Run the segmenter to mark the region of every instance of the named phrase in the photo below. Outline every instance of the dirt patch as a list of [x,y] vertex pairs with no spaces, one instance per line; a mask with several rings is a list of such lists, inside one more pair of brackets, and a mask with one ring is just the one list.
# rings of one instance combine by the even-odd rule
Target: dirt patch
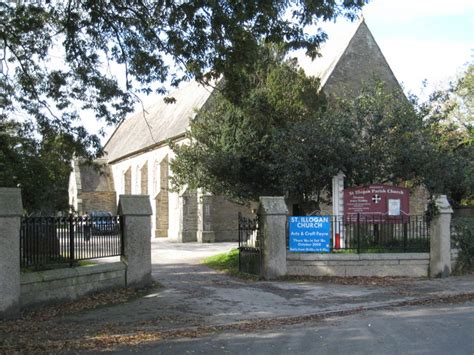
[[[13,351],[28,350],[28,352],[42,352],[49,348],[49,344],[57,342],[65,344],[61,345],[65,347],[69,340],[61,340],[73,337],[80,337],[86,334],[96,332],[100,329],[91,324],[85,324],[77,322],[61,322],[62,317],[68,315],[95,310],[96,309],[125,303],[144,295],[151,291],[163,287],[159,284],[155,283],[148,287],[140,289],[126,288],[96,293],[86,296],[76,301],[67,302],[58,304],[39,307],[24,311],[18,319],[3,321],[0,324],[0,354],[7,354]],[[52,350],[60,350],[63,348],[52,345]]]

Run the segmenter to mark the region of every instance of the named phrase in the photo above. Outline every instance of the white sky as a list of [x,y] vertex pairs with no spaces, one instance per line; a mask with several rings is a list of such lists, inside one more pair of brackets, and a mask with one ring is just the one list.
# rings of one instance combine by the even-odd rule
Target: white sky
[[452,0],[448,1],[440,0],[374,0],[364,8],[363,13],[367,23],[398,80],[404,84],[405,89],[421,95],[421,83],[424,79],[428,79],[428,88],[434,88],[455,78],[465,64],[473,60],[474,48],[474,0]]

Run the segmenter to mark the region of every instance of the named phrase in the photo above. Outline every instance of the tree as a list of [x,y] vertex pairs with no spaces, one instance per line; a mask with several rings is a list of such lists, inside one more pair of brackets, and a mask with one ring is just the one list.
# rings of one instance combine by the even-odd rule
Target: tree
[[433,174],[427,175],[426,184],[430,190],[439,193],[447,194],[451,202],[455,206],[473,203],[474,197],[474,75],[474,64],[471,63],[459,79],[446,90],[434,92],[427,103],[422,106],[432,126],[431,139],[435,148],[435,154],[429,161],[429,169]]
[[[223,74],[230,78],[236,67],[245,67],[255,61],[257,44],[261,42],[284,43],[285,50],[304,48],[314,57],[320,44],[327,36],[321,31],[309,35],[304,29],[323,20],[332,20],[342,15],[353,18],[367,0],[348,0],[341,3],[303,1],[299,0],[247,1],[220,0],[184,1],[67,0],[25,5],[0,1],[0,30],[2,77],[0,88],[5,115],[10,115],[15,108],[20,108],[35,118],[38,125],[47,122],[56,129],[80,136],[76,106],[84,110],[92,110],[97,118],[110,123],[117,123],[130,113],[139,93],[166,92],[164,84],[171,82],[172,86],[187,78],[205,80],[218,77]],[[123,71],[123,80],[119,79],[118,71]]]
[[[0,1],[0,120],[2,153],[0,164],[5,167],[0,184],[4,186],[33,186],[34,180],[28,181],[28,174],[34,174],[41,186],[51,193],[50,186],[57,186],[67,178],[66,162],[73,154],[91,159],[102,153],[99,138],[86,131],[80,121],[80,112],[91,111],[100,123],[117,124],[130,112],[142,93],[165,93],[168,84],[177,85],[184,79],[193,78],[206,82],[223,74],[235,83],[235,87],[227,86],[230,92],[239,90],[239,72],[249,67],[257,58],[255,50],[260,42],[283,43],[285,50],[306,48],[309,55],[315,56],[319,45],[327,37],[321,30],[311,35],[304,29],[321,21],[333,20],[340,16],[353,18],[367,0],[348,0],[341,3],[294,0],[250,1],[218,0],[186,1],[160,0],[106,0],[38,1],[30,4],[19,1]],[[32,187],[25,201],[33,206],[52,201],[46,193],[40,197]],[[52,149],[54,154],[47,155],[44,149]],[[28,165],[30,170],[20,169]]]
[[[192,188],[202,188],[215,194],[222,194],[238,200],[256,199],[260,195],[280,195],[286,193],[295,193],[308,196],[320,186],[312,184],[320,180],[314,176],[328,174],[321,170],[311,171],[311,167],[300,163],[307,162],[306,156],[308,152],[300,134],[305,129],[310,118],[318,115],[324,107],[324,98],[318,95],[319,80],[308,78],[292,63],[283,63],[281,54],[263,47],[259,52],[261,59],[241,82],[247,83],[237,104],[218,90],[211,99],[210,108],[201,110],[196,120],[192,122],[189,134],[191,145],[174,146],[177,158],[170,163],[174,173],[172,179],[176,187],[188,185]],[[294,179],[298,180],[293,189],[288,189]],[[295,174],[288,174],[289,170]]]
[[431,125],[429,121],[425,120],[423,111],[418,109],[416,103],[412,100],[408,100],[400,90],[389,90],[379,81],[372,85],[365,84],[357,97],[341,98],[332,101],[327,114],[331,117],[338,116],[350,126],[351,138],[346,141],[349,159],[345,160],[341,169],[345,174],[349,185],[356,186],[377,183],[390,183],[397,184],[409,181],[414,185],[423,183],[427,170],[426,163],[434,154],[434,148],[431,139]]
[[284,195],[298,199],[306,210],[318,209],[324,191],[330,191],[332,178],[339,170],[345,173],[351,184],[368,184],[376,182],[389,182],[396,183],[408,180],[421,183],[425,167],[424,161],[431,151],[429,128],[401,92],[388,92],[381,83],[365,88],[357,98],[325,98],[319,91],[318,79],[308,77],[292,62],[282,62],[281,57],[261,53],[262,62],[256,65],[243,81],[249,83],[239,100],[231,100],[219,92],[211,100],[210,104],[198,113],[188,132],[189,145],[173,146],[177,157],[171,164],[173,172],[172,182],[176,188],[187,186],[236,199],[255,200],[262,195]]
[[68,211],[67,185],[70,168],[70,159],[74,150],[82,149],[74,145],[74,138],[65,134],[57,134],[52,131],[44,131],[41,140],[35,138],[27,124],[9,121],[0,125],[0,187],[22,187],[23,207],[27,213],[42,214],[50,215],[56,211]]

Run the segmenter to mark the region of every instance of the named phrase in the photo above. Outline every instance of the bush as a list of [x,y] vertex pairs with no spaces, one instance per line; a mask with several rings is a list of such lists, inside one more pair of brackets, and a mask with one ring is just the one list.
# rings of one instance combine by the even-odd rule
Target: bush
[[452,239],[456,248],[458,249],[458,256],[455,268],[456,273],[462,273],[469,272],[474,270],[474,218],[469,218],[459,218],[453,219],[453,228]]

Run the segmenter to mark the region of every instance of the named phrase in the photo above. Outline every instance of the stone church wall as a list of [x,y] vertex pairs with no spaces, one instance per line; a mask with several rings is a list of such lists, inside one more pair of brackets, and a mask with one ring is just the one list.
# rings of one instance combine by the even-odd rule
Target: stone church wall
[[178,242],[197,242],[198,221],[199,223],[198,214],[198,210],[199,206],[198,201],[198,196],[196,191],[190,191],[186,190],[182,196],[182,224],[180,229],[179,238]]
[[326,94],[345,97],[355,95],[357,96],[363,86],[372,84],[375,80],[379,80],[383,81],[389,90],[398,89],[400,88],[399,84],[374,38],[367,27],[364,21],[356,32],[338,61],[326,82],[323,89]]
[[117,209],[117,204],[116,195],[114,191],[98,191],[96,192],[84,192],[81,194],[82,200],[82,207],[83,213],[94,211],[108,211],[115,215]]
[[74,212],[80,215],[90,211],[105,211],[116,212],[116,198],[112,174],[110,167],[106,165],[104,160],[99,160],[95,161],[96,165],[94,166],[84,163],[79,160],[72,161],[72,170],[69,181],[69,202]]
[[232,202],[221,196],[211,196],[210,200],[210,227],[212,231],[214,231],[216,242],[231,241],[238,241],[238,217],[239,211],[243,216],[248,217],[255,218],[255,214],[252,213],[252,207],[255,209],[257,204],[250,206],[242,205]]
[[120,194],[128,193],[131,185],[131,193],[136,194],[146,194],[149,196],[153,214],[152,217],[152,237],[166,237],[172,241],[179,241],[181,211],[180,213],[180,198],[178,193],[169,191],[169,183],[168,178],[164,173],[170,174],[169,165],[166,161],[173,157],[173,153],[168,146],[164,145],[155,149],[111,164],[116,191],[117,199]]

